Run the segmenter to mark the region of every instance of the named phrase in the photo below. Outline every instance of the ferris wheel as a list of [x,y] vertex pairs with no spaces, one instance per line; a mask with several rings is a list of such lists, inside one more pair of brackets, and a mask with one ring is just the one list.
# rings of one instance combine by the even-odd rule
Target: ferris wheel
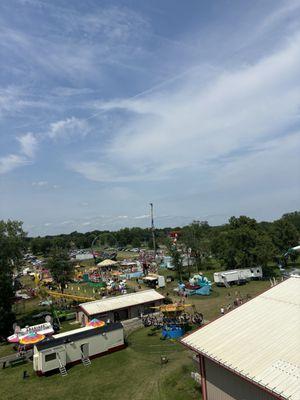
[[[93,240],[91,246],[91,251],[93,255],[95,264],[96,264],[103,259],[107,258],[112,259],[112,260],[116,258],[117,254],[117,250],[118,244],[116,237],[111,233],[107,232],[97,235]],[[116,249],[114,250],[111,249]]]

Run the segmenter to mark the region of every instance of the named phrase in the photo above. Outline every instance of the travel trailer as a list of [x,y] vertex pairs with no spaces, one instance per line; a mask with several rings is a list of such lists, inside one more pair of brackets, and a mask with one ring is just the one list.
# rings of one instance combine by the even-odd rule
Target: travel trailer
[[90,326],[55,335],[50,338],[37,343],[34,347],[33,364],[33,368],[39,376],[55,370],[59,371],[63,376],[67,374],[67,367],[73,364],[81,363],[85,366],[91,365],[90,359],[116,351],[125,348],[123,327],[121,323],[106,324],[102,327],[92,327]]
[[165,287],[165,277],[161,275],[151,274],[149,274],[149,275],[143,278],[144,283],[150,287],[154,288],[158,287],[161,288]]
[[227,287],[232,284],[241,284],[245,283],[250,280],[259,279],[261,279],[263,275],[262,272],[262,267],[255,267],[251,268],[245,269],[240,269],[224,271],[214,273],[214,282],[219,286],[225,286]]

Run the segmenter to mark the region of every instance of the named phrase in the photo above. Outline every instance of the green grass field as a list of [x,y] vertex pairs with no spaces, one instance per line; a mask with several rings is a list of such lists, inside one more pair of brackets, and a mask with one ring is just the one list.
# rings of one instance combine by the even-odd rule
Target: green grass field
[[[229,304],[233,305],[233,301],[238,297],[244,299],[248,297],[252,298],[271,287],[269,280],[259,280],[257,281],[252,281],[240,286],[235,285],[229,288],[221,287],[217,287],[216,285],[212,285],[212,293],[208,296],[199,296],[197,295],[191,296],[186,299],[186,303],[194,305],[196,310],[204,315],[205,320],[209,321],[216,318],[220,315],[221,306],[225,308]],[[176,280],[166,285],[164,289],[159,290],[162,294],[167,295],[175,302],[180,300],[180,298],[173,289],[178,286]],[[214,272],[205,272],[204,274],[207,278],[212,280],[211,274]],[[170,276],[170,271],[162,273]]]
[[[92,365],[86,368],[82,364],[70,368],[68,376],[62,377],[58,374],[46,377],[38,377],[33,373],[31,364],[9,368],[0,371],[1,400],[14,400],[18,398],[41,400],[50,400],[59,398],[68,399],[83,399],[146,400],[187,400],[200,399],[200,389],[190,376],[190,372],[194,369],[190,354],[186,349],[177,342],[165,341],[160,340],[159,334],[155,336],[148,336],[149,328],[143,328],[128,336],[129,344],[127,348],[118,352],[92,360]],[[167,364],[161,365],[160,359],[161,355],[166,355],[169,360]],[[25,380],[21,379],[25,368],[31,376]]]

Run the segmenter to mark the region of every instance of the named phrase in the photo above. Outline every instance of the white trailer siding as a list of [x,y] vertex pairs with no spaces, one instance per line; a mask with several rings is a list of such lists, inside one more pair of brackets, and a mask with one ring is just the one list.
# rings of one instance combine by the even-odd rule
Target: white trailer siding
[[38,351],[35,345],[35,348],[34,346],[33,368],[36,371],[40,371],[43,373],[45,373],[59,368],[59,358],[63,366],[67,365],[66,364],[66,351],[65,346],[61,345],[44,351]]
[[214,282],[218,285],[225,285],[227,281],[228,284],[242,282],[253,279],[261,279],[262,277],[262,268],[260,267],[252,267],[254,268],[244,269],[238,269],[234,270],[222,271],[214,273]]
[[80,261],[86,260],[93,259],[93,254],[89,253],[85,253],[83,254],[76,254],[75,256],[75,260]]
[[258,266],[260,267],[256,267],[250,268],[251,276],[252,279],[259,278],[257,279],[261,279],[263,276],[262,267]]
[[239,273],[238,270],[234,270],[230,271],[225,271],[214,273],[214,280],[215,282],[220,284],[224,284],[225,280],[229,283],[235,282],[238,281],[239,277]]
[[[42,374],[59,368],[59,360],[65,366],[81,361],[82,356],[92,358],[103,353],[106,353],[115,349],[122,348],[124,345],[124,337],[123,328],[119,323],[118,329],[108,330],[93,328],[83,328],[69,332],[69,335],[63,334],[54,336],[52,340],[49,341],[49,345],[45,344],[46,348],[43,348],[43,344],[34,347],[34,359],[33,366],[34,370]],[[79,336],[77,335],[88,330],[90,332],[90,336],[77,337]],[[58,345],[54,344],[58,341]]]

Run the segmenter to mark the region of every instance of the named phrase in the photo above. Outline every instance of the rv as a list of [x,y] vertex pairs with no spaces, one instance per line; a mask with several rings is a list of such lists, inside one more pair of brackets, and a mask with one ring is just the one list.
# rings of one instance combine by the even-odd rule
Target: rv
[[259,279],[261,279],[263,275],[262,272],[262,267],[254,267],[252,268],[244,269],[240,269],[224,271],[214,273],[214,282],[215,282],[217,286],[225,286],[227,287],[232,284],[241,284],[245,283],[250,280]]

